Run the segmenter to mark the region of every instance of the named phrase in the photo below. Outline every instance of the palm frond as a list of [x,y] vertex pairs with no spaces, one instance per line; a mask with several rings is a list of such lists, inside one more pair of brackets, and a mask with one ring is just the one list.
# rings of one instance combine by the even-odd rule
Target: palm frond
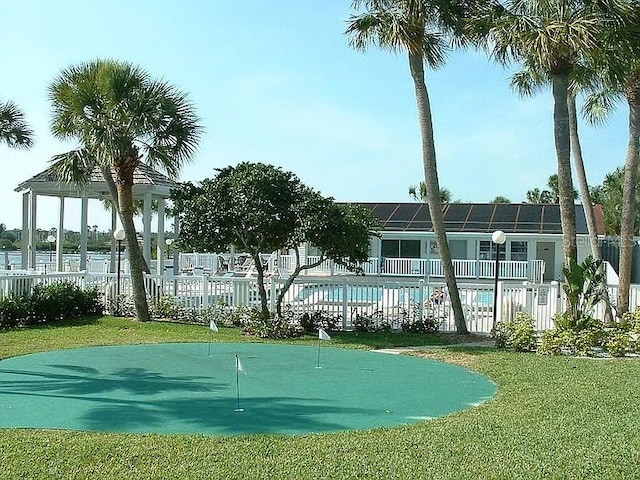
[[73,182],[77,184],[82,188],[86,186],[90,181],[92,171],[96,164],[95,159],[86,149],[78,149],[53,156],[50,162],[52,163],[51,168],[56,179],[60,182]]
[[0,141],[6,143],[9,147],[29,149],[33,144],[33,139],[34,133],[26,122],[24,114],[11,100],[4,103],[0,103]]

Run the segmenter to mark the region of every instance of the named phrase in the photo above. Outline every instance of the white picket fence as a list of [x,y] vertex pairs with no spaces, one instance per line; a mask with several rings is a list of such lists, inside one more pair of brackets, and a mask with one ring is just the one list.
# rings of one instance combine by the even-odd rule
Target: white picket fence
[[[447,294],[441,303],[430,299],[436,289],[446,289],[443,283],[426,283],[422,280],[397,280],[380,277],[325,277],[298,277],[284,297],[283,306],[297,315],[320,312],[340,319],[343,329],[352,329],[360,317],[388,323],[394,328],[400,328],[402,323],[428,318],[436,319],[441,331],[455,331],[453,314]],[[233,308],[259,305],[260,301],[255,278],[194,275],[190,276],[146,275],[146,287],[149,297],[171,296],[186,308],[201,309],[221,302]],[[496,321],[512,319],[518,311],[531,314],[539,331],[553,327],[552,317],[564,308],[560,284],[530,284],[503,281],[498,283]],[[84,288],[96,286],[106,300],[114,298],[118,289],[118,278],[116,273],[93,273],[79,272],[50,274],[13,271],[0,272],[0,298],[13,294],[27,294],[36,284],[48,284],[58,281],[70,281]],[[489,333],[493,326],[493,284],[460,284],[459,289],[468,330],[477,333]],[[270,276],[265,283],[270,310],[275,310],[276,297],[285,280]],[[119,292],[125,295],[132,295],[130,275],[120,275]],[[633,285],[631,293],[630,305],[633,310],[640,304],[640,285]],[[595,313],[597,318],[604,318],[603,306],[599,306]],[[610,298],[616,299],[616,287],[610,287]]]

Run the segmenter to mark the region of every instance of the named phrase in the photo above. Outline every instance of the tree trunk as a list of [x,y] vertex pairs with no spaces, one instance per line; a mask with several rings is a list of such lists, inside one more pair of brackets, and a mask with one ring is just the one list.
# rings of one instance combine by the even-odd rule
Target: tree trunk
[[627,92],[627,96],[630,110],[629,117],[629,138],[624,173],[620,241],[619,274],[619,283],[617,312],[618,318],[629,311],[629,301],[633,250],[634,244],[636,207],[635,203],[638,177],[639,154],[640,118],[640,96],[633,95],[634,92]]
[[117,178],[117,190],[118,198],[113,200],[118,202],[120,219],[126,236],[125,240],[127,247],[130,264],[134,301],[137,319],[143,323],[150,320],[143,273],[146,263],[143,258],[137,239],[136,232],[133,220],[134,208],[133,196],[132,191],[134,166],[127,165],[119,167],[116,172]]
[[267,295],[266,290],[264,284],[264,269],[262,264],[262,260],[259,252],[252,253],[252,257],[254,261],[257,273],[257,280],[256,278],[261,304],[261,311],[262,319],[265,320],[269,319],[270,314],[267,302]]
[[449,295],[453,311],[457,334],[467,334],[468,332],[463,312],[447,239],[440,195],[433,130],[429,98],[424,76],[423,58],[421,54],[409,52],[409,62],[411,74],[414,82],[422,143],[423,162],[425,179],[425,184],[429,211],[439,251]]
[[[587,224],[588,234],[591,249],[592,257],[600,261],[602,258],[598,241],[594,210],[586,174],[579,137],[575,95],[569,93],[568,102],[569,126],[571,145],[581,196]],[[606,284],[604,289],[605,311],[605,323],[609,325],[612,321],[611,305]],[[605,268],[601,265],[601,269]]]
[[563,238],[563,245],[564,267],[568,266],[571,260],[577,262],[576,228],[575,217],[574,191],[571,173],[570,150],[570,136],[568,102],[568,73],[566,74],[552,74],[552,80],[554,103],[554,135],[558,168],[558,180],[559,200]]
[[284,297],[286,293],[290,288],[294,281],[299,275],[303,270],[308,270],[314,268],[318,266],[325,260],[324,255],[321,254],[319,260],[311,264],[300,265],[300,256],[297,248],[293,250],[295,250],[296,260],[296,266],[294,270],[287,279],[281,289],[277,297],[276,308],[277,315],[280,317],[282,316],[282,302]]

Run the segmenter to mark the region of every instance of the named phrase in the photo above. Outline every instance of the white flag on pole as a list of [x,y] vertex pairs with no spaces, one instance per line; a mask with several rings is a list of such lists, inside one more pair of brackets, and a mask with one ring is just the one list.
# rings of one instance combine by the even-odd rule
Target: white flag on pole
[[210,320],[210,322],[209,326],[211,331],[213,332],[217,332],[218,330],[218,328],[214,320]]
[[320,328],[319,331],[319,339],[322,340],[330,340],[331,338],[323,328]]
[[239,356],[237,354],[236,357],[236,369],[238,373],[242,373],[246,375],[246,372],[242,363]]

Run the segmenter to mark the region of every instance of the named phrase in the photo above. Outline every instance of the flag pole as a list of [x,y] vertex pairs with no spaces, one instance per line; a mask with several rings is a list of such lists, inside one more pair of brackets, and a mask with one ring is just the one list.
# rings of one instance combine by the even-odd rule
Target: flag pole
[[239,364],[239,358],[237,354],[235,355],[236,361],[236,389],[237,405],[235,411],[236,412],[241,412],[245,411],[240,407],[240,403],[239,382],[239,375],[240,371]]
[[321,340],[319,336],[318,340],[317,359],[317,366],[314,368],[319,369],[323,368],[320,365],[320,348]]

